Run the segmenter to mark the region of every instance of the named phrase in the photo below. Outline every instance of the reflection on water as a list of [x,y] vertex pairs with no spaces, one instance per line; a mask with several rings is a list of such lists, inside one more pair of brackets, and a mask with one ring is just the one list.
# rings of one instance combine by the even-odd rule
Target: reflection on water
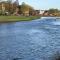
[[40,19],[28,22],[23,22],[9,23],[0,24],[0,60],[51,60],[52,55],[57,51],[60,52],[60,21],[59,20],[54,18],[55,19],[50,18],[52,19],[48,19],[44,18],[46,19]]

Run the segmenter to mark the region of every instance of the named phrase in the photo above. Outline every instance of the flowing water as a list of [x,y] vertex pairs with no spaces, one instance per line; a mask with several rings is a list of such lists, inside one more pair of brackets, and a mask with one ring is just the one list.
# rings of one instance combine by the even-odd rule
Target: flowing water
[[35,20],[31,21],[21,22],[8,23],[4,23],[0,24],[0,60],[51,60],[52,59],[54,54],[57,52],[59,52],[60,54],[60,19],[54,18],[43,18]]

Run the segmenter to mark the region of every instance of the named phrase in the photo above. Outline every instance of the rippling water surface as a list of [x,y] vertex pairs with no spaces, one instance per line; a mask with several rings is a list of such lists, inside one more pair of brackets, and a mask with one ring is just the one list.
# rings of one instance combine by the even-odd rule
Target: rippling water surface
[[8,23],[0,24],[0,60],[15,60],[13,59],[18,60],[51,60],[52,56],[56,51],[60,52],[60,19],[52,18],[50,18],[46,19],[48,18],[42,18],[44,19],[40,19],[27,22],[28,21],[24,22],[20,22],[12,23]]

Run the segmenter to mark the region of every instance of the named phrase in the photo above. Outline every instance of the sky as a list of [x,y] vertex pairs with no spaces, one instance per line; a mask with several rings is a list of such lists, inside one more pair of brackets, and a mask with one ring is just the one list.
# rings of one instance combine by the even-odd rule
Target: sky
[[51,8],[55,8],[60,9],[60,0],[19,0],[20,5],[22,2],[26,2],[25,3],[30,5],[36,9],[38,9],[45,10],[46,8],[46,10]]
[[36,9],[42,10],[46,10],[51,8],[55,8],[60,9],[60,0],[19,0],[19,4],[22,4],[20,3],[24,2],[29,5],[30,5]]

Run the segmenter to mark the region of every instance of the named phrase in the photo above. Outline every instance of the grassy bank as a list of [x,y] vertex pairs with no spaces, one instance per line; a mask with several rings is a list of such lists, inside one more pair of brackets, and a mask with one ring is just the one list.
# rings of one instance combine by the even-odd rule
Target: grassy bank
[[31,21],[32,20],[39,19],[41,17],[35,16],[31,16],[27,17],[23,16],[0,16],[0,22],[11,22],[24,21]]

